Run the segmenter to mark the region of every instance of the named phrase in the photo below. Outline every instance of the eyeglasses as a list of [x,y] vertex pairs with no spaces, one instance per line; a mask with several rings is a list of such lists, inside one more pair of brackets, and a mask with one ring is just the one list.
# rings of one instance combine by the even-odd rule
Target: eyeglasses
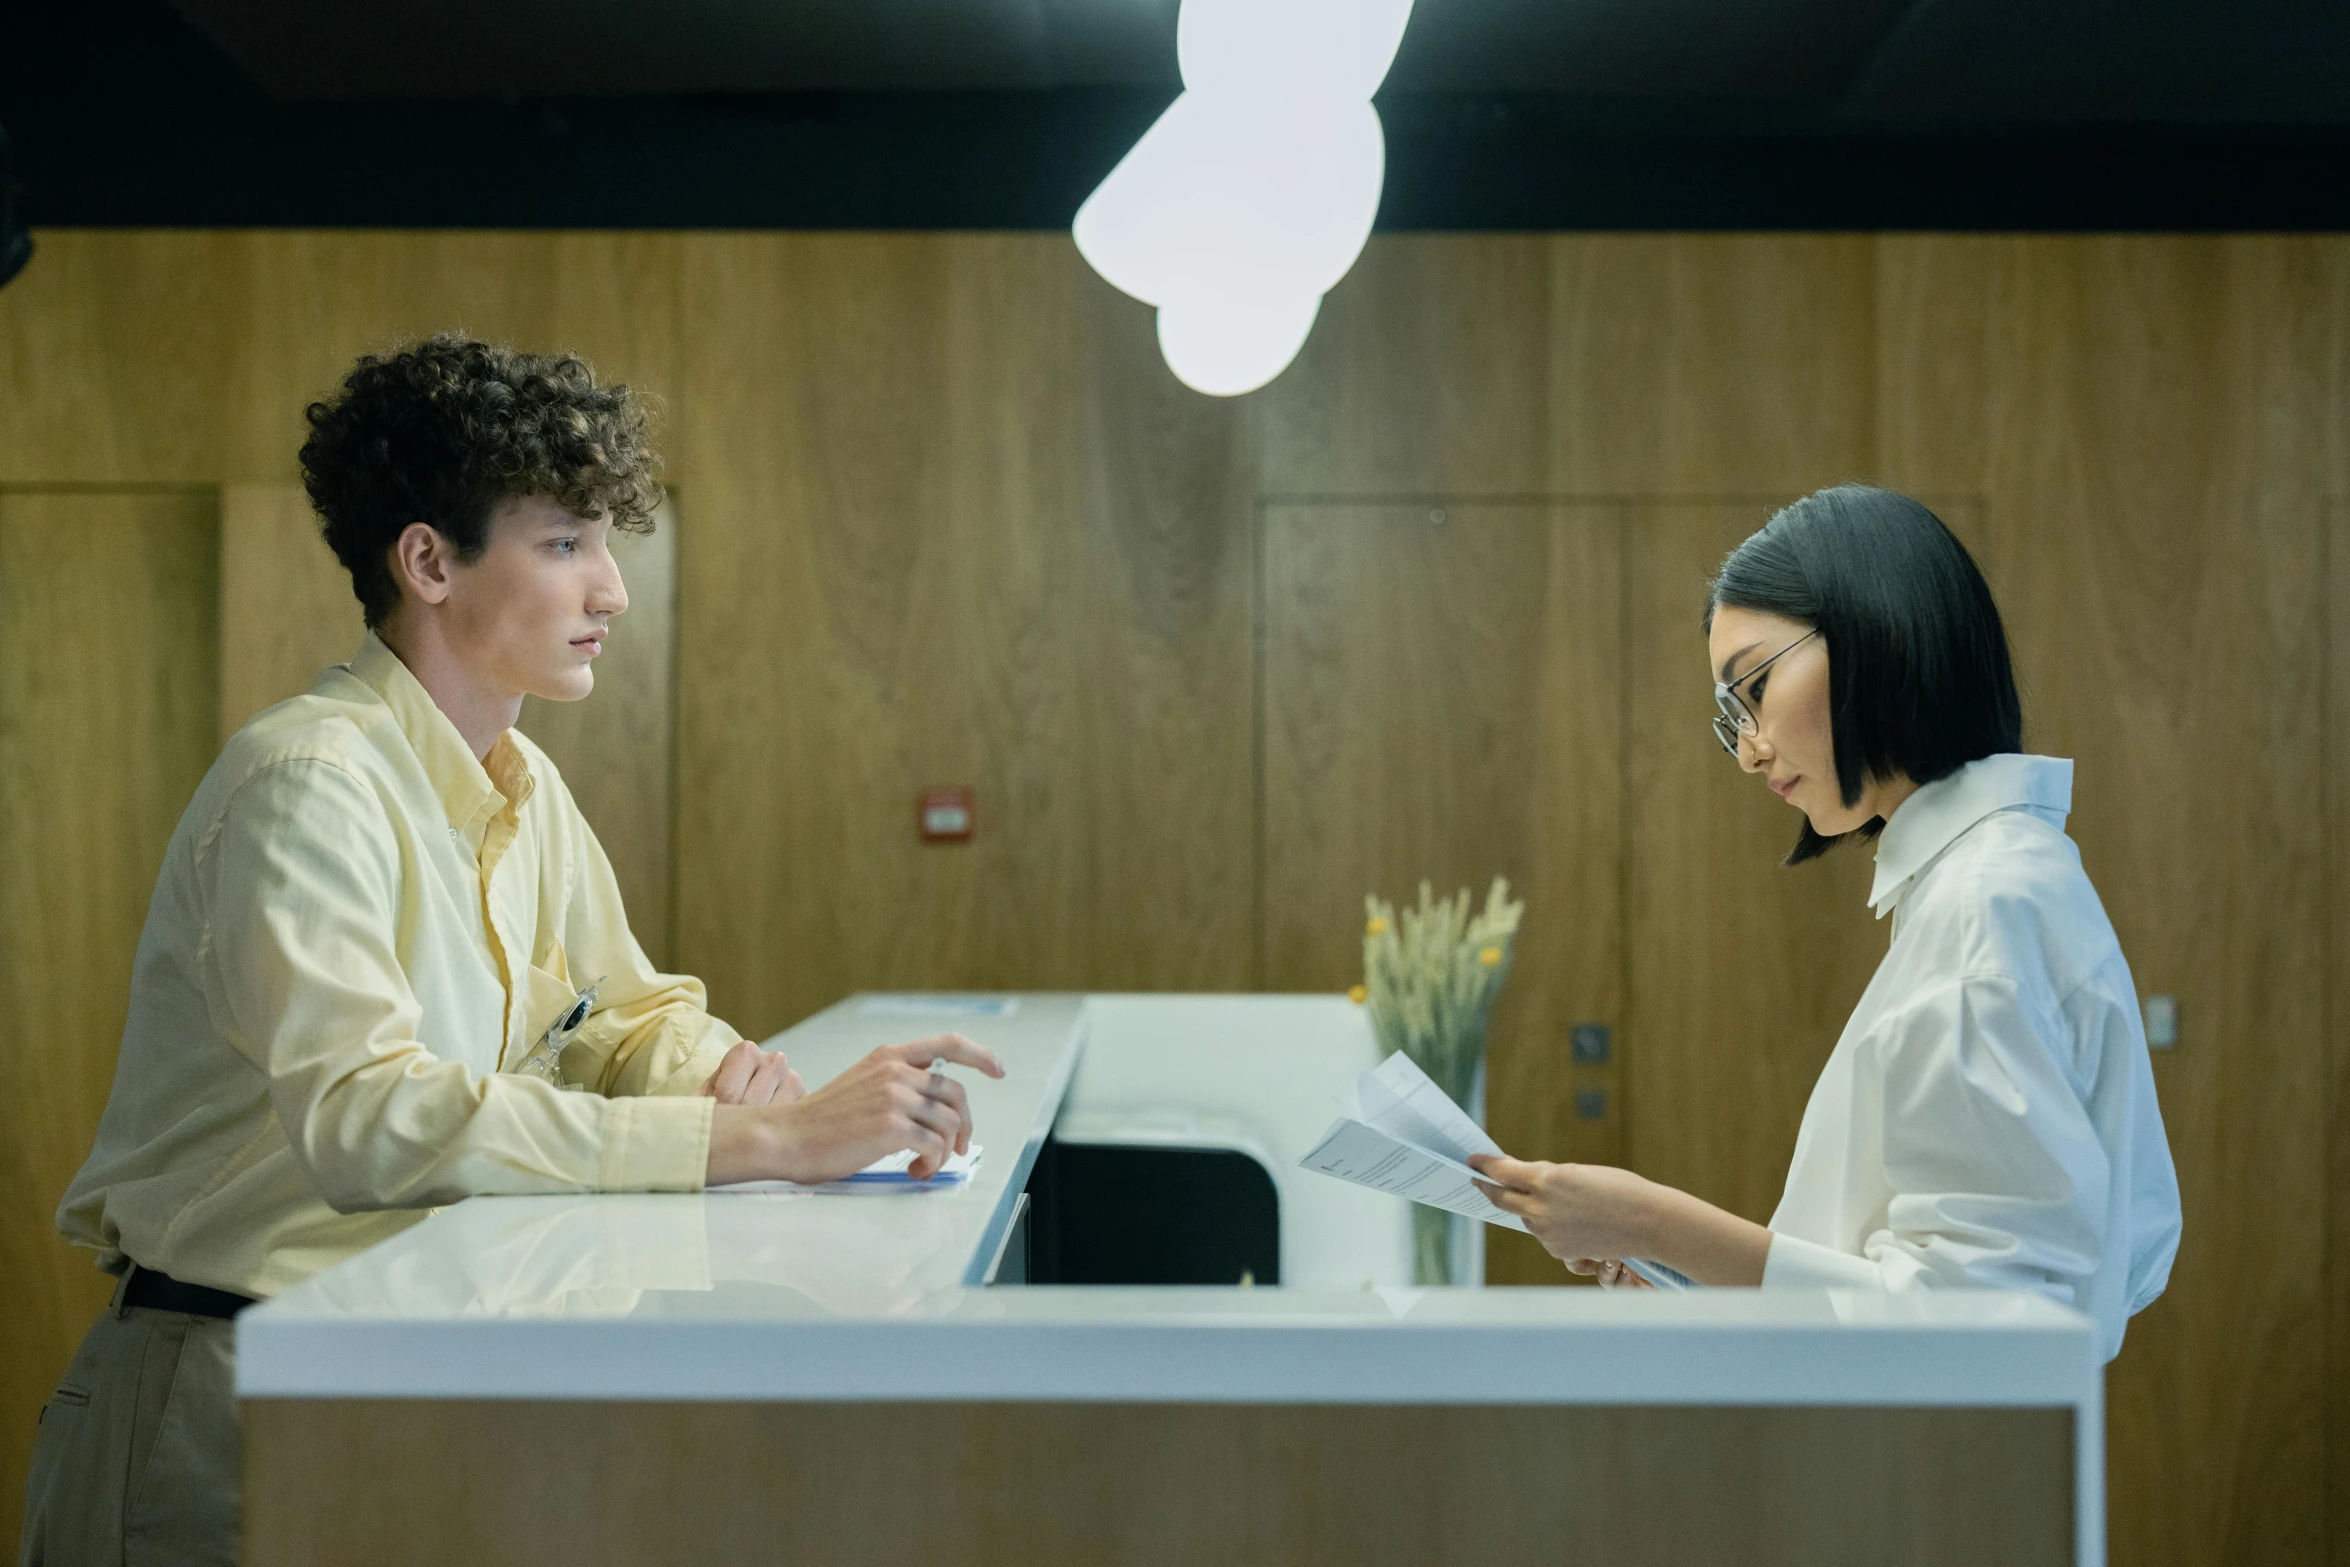
[[1738,753],[1738,744],[1741,737],[1753,737],[1759,733],[1759,719],[1735,688],[1750,685],[1755,678],[1788,653],[1821,633],[1815,628],[1742,674],[1734,685],[1716,682],[1714,691],[1719,713],[1711,722],[1713,732],[1725,751],[1735,757]]

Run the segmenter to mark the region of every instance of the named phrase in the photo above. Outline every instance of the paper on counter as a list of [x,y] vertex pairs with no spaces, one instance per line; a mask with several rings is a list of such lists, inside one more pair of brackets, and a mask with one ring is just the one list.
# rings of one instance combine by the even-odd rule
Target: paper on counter
[[974,1143],[967,1153],[951,1155],[943,1166],[926,1179],[916,1181],[907,1172],[915,1156],[909,1149],[889,1155],[838,1181],[805,1185],[781,1180],[753,1180],[708,1187],[707,1191],[714,1194],[749,1194],[783,1192],[865,1194],[896,1191],[920,1191],[967,1182],[979,1165],[984,1146]]
[[869,996],[859,1003],[860,1015],[916,1017],[977,1017],[1008,1019],[1016,1015],[1020,1003],[1017,996],[914,994],[881,994]]

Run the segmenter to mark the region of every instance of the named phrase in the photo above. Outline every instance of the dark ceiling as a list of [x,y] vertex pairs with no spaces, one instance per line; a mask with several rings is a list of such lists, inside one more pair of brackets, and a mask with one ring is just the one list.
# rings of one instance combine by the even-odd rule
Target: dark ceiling
[[[18,141],[31,215],[43,223],[1058,227],[1176,89],[1173,0],[173,0],[93,0],[36,6],[0,2],[0,121]],[[1380,103],[1390,146],[1383,228],[1713,227],[2350,228],[2350,0],[1420,0]]]
[[[1553,94],[1605,103],[1757,108],[1889,121],[2339,124],[2350,119],[2350,6],[2339,0],[2171,0],[1419,0],[1390,79],[1395,92]],[[291,99],[926,90],[993,91],[1112,86],[1176,88],[1174,0],[408,0],[368,5],[295,0],[175,0],[178,11],[275,96]]]

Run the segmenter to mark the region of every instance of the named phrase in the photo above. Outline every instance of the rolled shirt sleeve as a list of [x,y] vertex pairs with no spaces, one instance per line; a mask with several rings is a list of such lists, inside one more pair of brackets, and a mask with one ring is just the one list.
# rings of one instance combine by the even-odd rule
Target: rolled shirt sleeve
[[[208,860],[210,907],[240,912],[211,926],[206,978],[224,1037],[267,1079],[270,1107],[322,1198],[339,1212],[446,1204],[470,1195],[699,1189],[706,1169],[712,1102],[702,1098],[607,1098],[508,1074],[475,1072],[421,1042],[422,1013],[393,942],[402,915],[397,844],[380,799],[363,781],[329,761],[301,757],[257,769],[229,804]],[[637,1032],[679,1029],[663,1011],[655,1002]]]
[[1896,1289],[1950,1285],[2032,1290],[2065,1305],[2081,1305],[2102,1264],[2111,1172],[2086,1106],[2059,1053],[2069,1035],[2059,1019],[2041,1016],[2012,979],[1993,975],[1961,977],[1937,986],[1881,1021],[1855,1054],[1854,1115],[1880,1127],[1885,1194],[1881,1218],[1865,1235],[1858,1255],[1786,1233],[1774,1234],[1763,1282],[1769,1286]]

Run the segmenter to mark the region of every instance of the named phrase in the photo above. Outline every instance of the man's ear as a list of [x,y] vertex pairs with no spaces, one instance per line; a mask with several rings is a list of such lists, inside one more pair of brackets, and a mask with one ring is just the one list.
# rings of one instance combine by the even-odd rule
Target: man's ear
[[420,521],[409,523],[392,545],[392,570],[396,582],[422,602],[436,605],[446,601],[452,590],[450,570],[456,564],[454,543],[429,524]]

